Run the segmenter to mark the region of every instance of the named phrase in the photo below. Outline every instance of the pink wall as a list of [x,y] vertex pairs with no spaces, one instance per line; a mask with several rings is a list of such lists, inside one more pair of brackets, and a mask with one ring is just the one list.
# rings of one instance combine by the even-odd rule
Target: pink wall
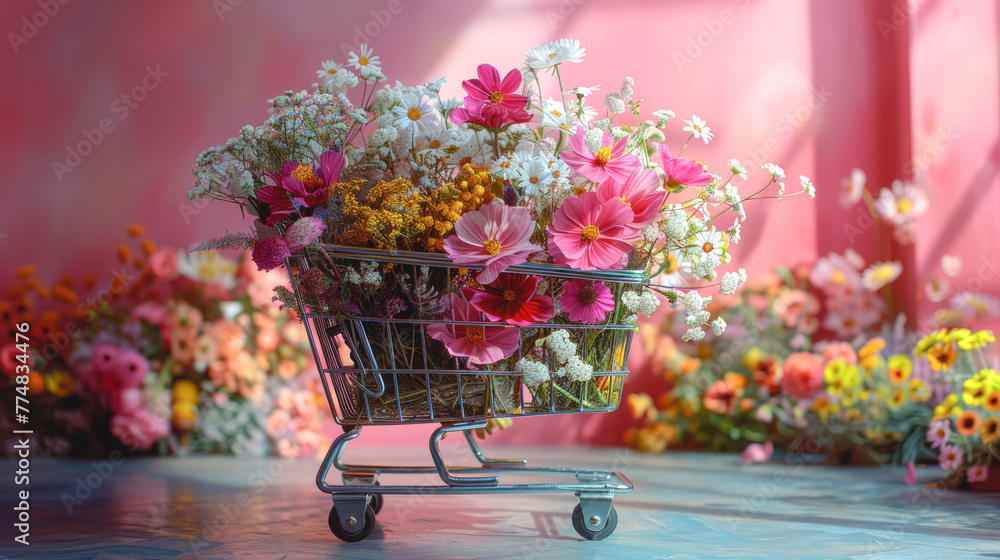
[[[142,222],[161,244],[187,247],[225,231],[246,228],[237,211],[222,204],[203,208],[185,200],[193,159],[202,149],[231,137],[241,125],[265,119],[266,99],[284,90],[308,88],[322,59],[344,60],[340,42],[355,43],[356,29],[366,29],[389,79],[418,84],[447,74],[446,94],[460,96],[460,82],[485,60],[503,69],[520,66],[525,50],[557,37],[579,37],[588,53],[584,64],[567,67],[566,86],[602,84],[601,94],[615,90],[627,74],[636,79],[635,91],[649,109],[669,108],[686,117],[694,113],[707,120],[719,139],[710,146],[692,145],[687,153],[717,168],[736,155],[761,179],[760,162],[778,161],[793,179],[802,173],[814,178],[820,193],[817,203],[795,198],[776,204],[753,203],[737,257],[751,272],[815,258],[816,254],[847,247],[841,224],[852,217],[835,206],[840,179],[856,166],[866,168],[874,190],[903,175],[909,156],[933,145],[939,129],[953,129],[957,138],[917,176],[932,192],[932,208],[914,249],[876,247],[874,232],[856,243],[864,254],[916,262],[921,273],[933,268],[942,253],[962,253],[970,264],[994,253],[998,242],[997,135],[997,9],[989,2],[951,3],[921,0],[915,18],[906,17],[906,0],[845,0],[838,2],[777,0],[493,1],[254,2],[229,0],[157,3],[71,2],[44,18],[38,0],[0,3],[4,32],[23,34],[26,40],[0,50],[4,74],[0,153],[6,172],[0,209],[0,270],[33,261],[51,283],[65,272],[109,274],[114,265],[112,252],[128,223]],[[616,444],[628,414],[526,421],[497,439],[508,442],[586,441]],[[83,130],[97,129],[104,118],[106,133],[72,171],[57,175],[52,162],[66,163],[67,146],[89,147]],[[150,67],[163,71],[162,80],[126,113],[119,97],[141,85]],[[907,298],[916,300],[915,278],[901,283]],[[23,17],[45,22],[32,37]],[[641,356],[634,352],[633,369],[641,369]],[[645,381],[637,375],[632,386],[641,390]],[[882,20],[899,28],[886,34]],[[678,126],[672,141],[684,140]]]

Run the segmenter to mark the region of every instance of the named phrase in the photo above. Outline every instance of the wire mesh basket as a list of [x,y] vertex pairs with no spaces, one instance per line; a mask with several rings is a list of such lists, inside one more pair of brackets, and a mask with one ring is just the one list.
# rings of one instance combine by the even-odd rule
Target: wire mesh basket
[[[445,325],[449,330],[497,328],[498,323],[443,320],[440,313],[412,312],[391,316],[354,303],[330,306],[304,296],[303,284],[310,270],[320,265],[326,274],[339,276],[364,264],[370,272],[375,265],[384,278],[437,279],[436,285],[423,287],[440,295],[456,289],[454,279],[467,277],[469,270],[456,265],[444,254],[397,252],[327,245],[308,255],[295,255],[288,260],[288,271],[332,411],[338,423],[347,425],[444,423],[483,419],[567,413],[614,411],[620,403],[634,326],[620,321],[624,311],[617,308],[603,324],[591,325],[544,323],[527,327],[503,326],[519,330],[519,348],[514,354],[493,364],[470,367],[465,358],[452,357],[442,343],[428,336],[429,325]],[[573,279],[605,282],[618,302],[624,292],[639,290],[647,282],[643,270],[583,271],[559,268],[549,265],[528,263],[509,267],[507,272],[541,277],[546,296],[556,298],[561,282]],[[555,353],[536,344],[560,329],[577,346],[580,357],[594,368],[591,378],[573,380],[561,371]],[[528,387],[514,364],[526,355],[548,364],[549,380]]]

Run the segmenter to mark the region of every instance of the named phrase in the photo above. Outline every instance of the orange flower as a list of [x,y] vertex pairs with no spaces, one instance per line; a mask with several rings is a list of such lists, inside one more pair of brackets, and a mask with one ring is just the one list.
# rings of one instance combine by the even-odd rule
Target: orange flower
[[96,287],[98,279],[96,275],[90,274],[84,278],[83,285],[84,289],[89,291]]
[[656,415],[656,409],[653,401],[651,397],[643,392],[636,394],[629,394],[626,398],[627,405],[634,418],[639,419],[645,416],[647,421],[651,421],[655,419]]
[[932,346],[927,353],[927,358],[933,370],[937,371],[946,370],[954,364],[957,357],[957,351],[951,342],[939,342]]
[[132,237],[139,237],[145,233],[145,229],[142,225],[138,224],[129,224],[126,229],[127,234]]
[[61,284],[58,284],[51,289],[52,297],[57,300],[70,305],[78,304],[79,298],[75,291]]
[[1000,391],[993,391],[986,396],[983,403],[984,408],[990,411],[995,411],[1000,410]]
[[156,246],[154,242],[149,239],[143,239],[141,243],[141,250],[145,255],[150,256],[154,254],[156,250]]
[[37,267],[34,265],[27,264],[29,265],[23,265],[17,268],[15,272],[16,276],[21,279],[26,279],[36,275],[37,271]]
[[1000,434],[1000,420],[996,417],[988,417],[985,421],[980,431],[980,436],[984,444],[988,444],[993,443],[997,438],[999,432]]
[[131,259],[131,251],[129,247],[125,245],[120,245],[117,250],[117,258],[119,262],[123,264],[127,264]]
[[963,435],[972,435],[978,430],[981,424],[980,416],[973,410],[965,410],[956,421],[956,428],[959,433]]
[[29,375],[28,388],[31,394],[35,395],[45,393],[46,385],[43,375],[37,372],[31,372]]

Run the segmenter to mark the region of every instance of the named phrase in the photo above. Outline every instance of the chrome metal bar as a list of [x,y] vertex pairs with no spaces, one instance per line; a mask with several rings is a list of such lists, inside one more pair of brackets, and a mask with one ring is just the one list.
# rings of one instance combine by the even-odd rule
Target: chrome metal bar
[[521,459],[489,459],[485,457],[478,444],[475,440],[473,435],[472,430],[465,430],[463,433],[468,444],[471,450],[479,462],[484,465],[489,467],[520,466],[525,466],[528,461]]
[[485,477],[453,477],[444,463],[439,446],[439,441],[444,434],[452,432],[486,427],[486,420],[477,422],[463,423],[440,427],[432,433],[429,445],[432,458],[439,475],[444,482],[450,486],[499,486],[499,478],[495,476]]

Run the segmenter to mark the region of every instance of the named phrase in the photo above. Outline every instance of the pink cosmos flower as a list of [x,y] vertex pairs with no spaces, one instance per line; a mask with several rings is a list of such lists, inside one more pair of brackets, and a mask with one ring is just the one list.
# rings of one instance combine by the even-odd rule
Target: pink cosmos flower
[[947,442],[951,434],[950,424],[950,420],[946,418],[940,418],[931,421],[926,436],[927,442],[934,448],[942,448]]
[[490,284],[509,266],[526,262],[528,255],[542,248],[529,242],[536,224],[531,218],[529,209],[521,207],[508,207],[501,202],[484,205],[478,210],[465,213],[454,223],[455,234],[444,240],[444,247],[448,255],[457,266],[484,267],[476,276],[476,281],[482,284]]
[[528,103],[528,98],[516,93],[521,86],[522,78],[519,70],[513,68],[501,81],[499,71],[490,64],[480,64],[477,69],[478,79],[463,80],[462,86],[468,94],[463,101],[463,106],[455,109],[450,113],[449,118],[457,124],[470,123],[496,129],[502,128],[506,125],[527,122],[532,117],[525,109]]
[[427,327],[427,333],[431,338],[441,341],[452,355],[458,357],[467,357],[469,365],[484,365],[494,363],[513,354],[519,348],[520,334],[517,328],[502,326],[495,327],[454,324],[452,322],[488,322],[481,312],[474,307],[463,297],[455,293],[450,293],[441,298],[442,304],[449,307],[442,318],[449,323],[443,324],[434,324]]
[[296,211],[294,201],[305,207],[313,207],[326,202],[328,195],[326,187],[337,181],[346,161],[343,155],[333,150],[328,150],[321,155],[319,165],[303,165],[290,161],[284,163],[279,173],[266,173],[267,185],[259,189],[256,194],[258,200],[268,205],[270,213],[264,221],[270,227]]
[[149,264],[151,269],[158,279],[165,280],[170,280],[174,278],[178,275],[178,255],[176,249],[168,248],[160,248],[149,258]]
[[471,305],[483,313],[492,321],[505,321],[509,324],[525,327],[550,320],[554,314],[554,306],[550,297],[536,294],[537,287],[540,280],[539,276],[503,273],[494,281],[477,289],[469,287],[462,288],[463,293]]
[[326,226],[320,218],[308,216],[294,222],[287,230],[284,238],[290,252],[294,253],[316,241],[326,229]]
[[583,126],[577,125],[577,134],[570,137],[571,150],[565,150],[560,153],[562,160],[591,182],[600,183],[612,178],[619,182],[625,182],[633,171],[640,167],[640,161],[634,154],[624,154],[628,138],[623,138],[615,142],[609,131],[603,131],[602,143],[600,148],[594,153],[585,143]]
[[132,309],[131,318],[135,321],[142,320],[152,325],[161,325],[165,323],[167,319],[167,309],[163,304],[153,301],[147,301],[137,305]]
[[631,242],[635,240],[638,233],[631,226],[635,214],[622,199],[613,198],[602,204],[596,192],[585,192],[578,198],[566,198],[556,212],[551,223],[547,228],[550,247],[555,246],[570,267],[582,270],[608,270],[632,249]]
[[769,461],[773,454],[773,443],[768,441],[764,444],[752,443],[747,446],[741,454],[741,466],[746,466],[755,463],[764,463]]
[[630,227],[638,231],[654,221],[662,206],[667,195],[666,191],[660,189],[660,180],[654,170],[637,168],[628,177],[625,181],[620,183],[612,178],[600,184],[596,190],[599,200],[603,204],[614,198],[620,199],[628,205],[634,214]]
[[566,283],[559,298],[560,305],[567,314],[569,321],[585,324],[596,324],[605,320],[608,313],[614,309],[614,300],[610,290],[603,282],[575,279]]
[[963,459],[963,454],[961,450],[958,446],[950,444],[946,444],[941,447],[941,452],[939,456],[939,463],[942,468],[949,471],[957,468],[961,466]]
[[669,191],[675,193],[681,191],[685,187],[703,187],[711,182],[712,178],[705,170],[703,165],[695,161],[679,158],[674,158],[668,147],[665,143],[660,143],[658,147],[663,161],[663,166],[666,177],[664,187]]
[[801,352],[789,355],[783,366],[783,375],[781,381],[781,387],[789,394],[800,399],[807,399],[812,397],[823,388],[823,369],[820,357],[807,352]]
[[989,476],[988,468],[984,465],[970,466],[967,472],[967,482],[972,483],[985,482]]

